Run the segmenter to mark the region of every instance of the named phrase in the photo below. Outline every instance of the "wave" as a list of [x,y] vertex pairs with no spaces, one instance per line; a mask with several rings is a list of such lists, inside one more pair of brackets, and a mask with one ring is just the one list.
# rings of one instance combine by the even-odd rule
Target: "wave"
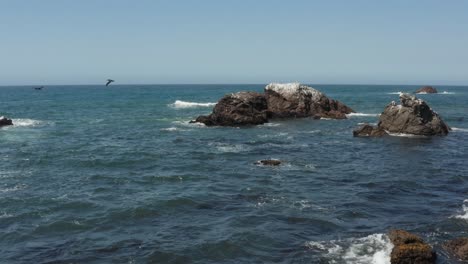
[[398,91],[400,92],[391,92],[386,94],[392,94],[392,95],[396,94],[400,95],[404,92]]
[[348,117],[378,117],[381,115],[379,114],[363,113],[352,113],[345,115]]
[[175,127],[171,127],[167,128],[163,128],[159,130],[162,131],[173,132],[176,131],[184,131],[186,130]]
[[468,132],[468,128],[461,128],[451,127],[452,131],[455,132]]
[[13,123],[13,127],[34,127],[43,125],[49,123],[44,121],[31,119],[12,119]]
[[460,215],[456,215],[452,217],[454,218],[468,220],[468,199],[467,199],[463,201],[462,210],[463,211]]
[[396,137],[400,137],[415,138],[427,138],[427,136],[411,134],[403,133],[393,133],[386,131],[388,134],[388,135]]
[[454,92],[442,91],[444,92],[440,93],[441,94],[456,94]]
[[207,107],[211,107],[216,105],[216,103],[206,103],[190,102],[178,100],[177,100],[173,103],[168,105],[168,106],[179,109],[190,108]]
[[373,234],[363,238],[342,240],[315,242],[316,241],[307,242],[306,247],[313,250],[324,252],[326,257],[330,259],[330,263],[341,262],[359,264],[390,264],[390,255],[393,248],[393,245],[385,234]]
[[192,121],[173,121],[172,124],[185,127],[205,127],[206,125],[202,123],[197,122],[193,123],[190,122]]

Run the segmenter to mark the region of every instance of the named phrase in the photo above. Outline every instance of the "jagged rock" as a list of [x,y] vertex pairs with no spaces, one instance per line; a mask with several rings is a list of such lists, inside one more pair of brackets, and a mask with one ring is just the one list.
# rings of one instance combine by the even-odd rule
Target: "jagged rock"
[[0,119],[0,127],[5,126],[13,125],[13,124],[12,120],[7,118],[3,116],[1,116]]
[[254,163],[257,165],[273,166],[277,166],[281,164],[281,161],[279,160],[274,159],[271,159],[267,160],[260,160]]
[[391,241],[395,245],[391,253],[391,264],[431,264],[435,263],[436,259],[436,254],[433,250],[431,246],[424,242],[419,236],[415,235],[403,230],[391,230],[388,235]]
[[368,124],[365,124],[353,131],[353,136],[356,137],[379,137],[383,136],[388,135],[385,131],[386,130],[381,129],[378,127],[374,127]]
[[208,126],[232,126],[255,125],[262,124],[268,122],[267,115],[267,103],[263,94],[252,92],[237,92],[239,93],[230,94],[223,97],[216,105],[213,110],[212,114],[205,116],[199,116],[196,120],[190,122],[198,122],[203,123]]
[[269,116],[276,118],[307,117],[345,119],[347,114],[354,112],[352,109],[338,101],[328,98],[326,95],[319,91],[310,87],[296,83],[289,83],[285,84],[271,83],[265,87],[265,95],[267,102]]
[[464,237],[460,238],[457,238],[447,242],[443,246],[448,252],[452,254],[459,259],[463,261],[468,261],[468,237]]
[[401,133],[426,136],[441,135],[447,135],[450,129],[443,121],[438,114],[429,107],[426,102],[411,95],[407,94],[401,94],[400,97],[401,105],[388,105],[380,116],[378,127],[390,133]]
[[437,91],[434,87],[430,86],[425,86],[423,87],[422,87],[415,92],[416,93],[420,93],[424,94],[429,93],[437,93]]

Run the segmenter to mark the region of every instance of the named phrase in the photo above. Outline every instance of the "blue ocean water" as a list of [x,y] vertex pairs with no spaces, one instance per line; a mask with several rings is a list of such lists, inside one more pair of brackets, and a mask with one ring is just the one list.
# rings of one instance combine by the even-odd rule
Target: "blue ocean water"
[[[213,104],[225,94],[245,90],[263,91],[263,85],[113,85],[107,88],[100,86],[49,86],[38,92],[27,87],[0,87],[0,114],[12,118],[16,126],[0,128],[0,263],[387,263],[391,247],[385,234],[390,228],[402,228],[419,234],[440,252],[438,263],[451,263],[439,246],[447,239],[468,234],[468,87],[438,86],[439,94],[420,95],[454,130],[446,137],[420,138],[398,137],[374,138],[353,138],[352,131],[361,122],[377,123],[379,113],[391,100],[398,101],[398,91],[415,91],[416,86],[312,85],[330,97],[341,101],[359,112],[345,120],[273,120],[268,124],[246,128],[205,127],[187,122],[201,114],[210,114]],[[282,159],[286,164],[278,167],[255,166],[254,161],[268,158]]]

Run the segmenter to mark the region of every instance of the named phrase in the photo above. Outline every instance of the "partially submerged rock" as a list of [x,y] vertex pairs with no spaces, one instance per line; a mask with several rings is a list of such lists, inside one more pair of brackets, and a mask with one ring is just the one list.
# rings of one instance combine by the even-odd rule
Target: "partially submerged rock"
[[194,122],[198,122],[203,123],[208,126],[232,126],[255,125],[262,124],[268,122],[267,115],[267,103],[263,94],[252,92],[239,92],[224,96],[216,105],[213,110],[212,114],[205,116],[199,116]]
[[358,137],[379,137],[384,136],[389,134],[384,130],[378,127],[375,127],[368,124],[365,124],[353,131],[353,136]]
[[431,246],[426,243],[418,236],[403,230],[391,230],[388,235],[391,241],[395,245],[391,253],[391,264],[431,264],[435,263],[436,259],[436,254],[433,250]]
[[445,250],[452,254],[457,258],[463,261],[468,261],[468,237],[464,237],[460,238],[457,238],[447,242],[443,246]]
[[366,135],[371,136],[382,136],[384,131],[389,134],[406,134],[422,136],[443,136],[448,134],[450,129],[436,112],[429,107],[426,102],[411,95],[402,93],[400,97],[401,104],[397,105],[395,102],[391,102],[384,110],[380,117],[377,127],[363,127],[354,131],[353,134],[356,136]]
[[272,166],[277,166],[281,164],[282,162],[279,160],[274,159],[270,159],[268,160],[260,160],[254,163],[257,165]]
[[319,91],[307,86],[296,83],[288,84],[270,84],[266,86],[263,94],[252,92],[240,92],[224,96],[217,104],[214,108],[212,114],[205,116],[199,116],[194,122],[198,122],[203,123],[208,126],[232,126],[255,125],[266,123],[269,118],[289,118],[312,117],[317,119],[322,118],[345,119],[347,114],[354,112],[352,109],[338,101],[329,98]]
[[7,118],[3,116],[0,116],[0,127],[5,126],[13,125],[13,124],[12,120]]
[[274,118],[286,118],[307,117],[345,119],[347,114],[354,112],[352,109],[338,101],[330,99],[321,92],[310,87],[296,83],[281,84],[273,83],[265,86],[265,95],[267,102],[269,115]]
[[437,93],[437,91],[434,87],[430,86],[424,86],[422,87],[415,92],[415,93],[420,94]]

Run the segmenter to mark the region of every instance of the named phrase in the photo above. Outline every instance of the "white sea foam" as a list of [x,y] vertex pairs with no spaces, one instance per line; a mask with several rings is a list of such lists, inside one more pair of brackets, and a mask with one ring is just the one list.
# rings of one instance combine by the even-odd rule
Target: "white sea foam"
[[380,114],[366,113],[352,113],[345,115],[348,117],[376,117],[380,116]]
[[235,144],[217,143],[211,143],[210,146],[214,146],[218,152],[227,153],[237,153],[247,151],[251,149],[247,146],[242,144]]
[[306,246],[314,250],[323,251],[326,257],[330,259],[330,263],[343,262],[357,264],[390,264],[390,255],[393,248],[393,245],[385,234],[373,234],[363,238],[332,241],[324,241],[320,242],[312,241],[306,243]]
[[12,119],[13,125],[13,127],[34,127],[44,125],[49,123],[51,122],[40,121],[42,120],[26,119]]
[[386,131],[388,134],[388,135],[396,137],[400,137],[415,138],[427,138],[427,136],[419,135],[404,133],[393,133]]
[[468,199],[467,199],[465,200],[464,201],[462,207],[462,211],[460,215],[455,215],[454,218],[468,220]]
[[468,129],[466,128],[461,128],[451,127],[452,131],[455,132],[468,132]]
[[400,95],[404,93],[400,91],[398,92],[391,92],[386,94],[396,94]]
[[279,123],[275,123],[267,122],[269,123],[265,123],[261,125],[258,126],[271,127],[276,127],[282,125]]
[[185,127],[205,127],[206,125],[202,123],[197,122],[195,123],[189,123],[192,121],[173,121],[172,124]]
[[11,214],[9,214],[5,212],[4,211],[1,215],[0,213],[0,220],[2,218],[6,218],[13,217],[13,215]]
[[178,100],[177,99],[174,103],[167,105],[169,106],[178,109],[190,108],[207,107],[211,107],[216,105],[216,103],[206,103],[190,102]]
[[26,185],[24,184],[20,184],[13,186],[14,187],[0,189],[0,192],[4,193],[9,192],[11,192],[21,190],[26,188]]
[[454,92],[442,91],[444,92],[440,93],[441,94],[456,94]]
[[175,127],[170,127],[168,128],[163,128],[159,130],[162,131],[168,131],[173,132],[171,131],[176,131],[181,130],[179,128]]

